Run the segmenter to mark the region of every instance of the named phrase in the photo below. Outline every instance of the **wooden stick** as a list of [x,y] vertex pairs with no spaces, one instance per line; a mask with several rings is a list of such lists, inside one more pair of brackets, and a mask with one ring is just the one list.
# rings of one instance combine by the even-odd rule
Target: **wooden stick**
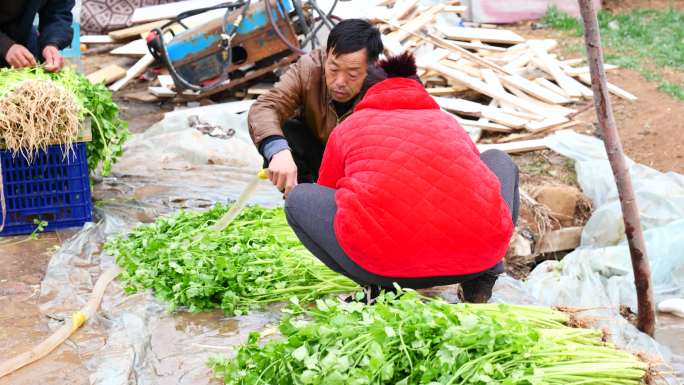
[[109,87],[110,90],[115,92],[119,90],[123,87],[130,81],[136,77],[141,75],[147,68],[150,65],[154,62],[154,57],[149,53],[144,56],[129,69],[125,77],[119,80]]
[[168,22],[168,20],[161,20],[153,22],[135,26],[123,29],[110,32],[108,34],[112,39],[117,40],[124,40],[133,37],[137,37],[150,31],[155,28],[159,28]]
[[594,102],[608,158],[615,178],[622,211],[625,228],[625,232],[630,252],[636,289],[638,308],[637,328],[652,337],[655,331],[655,308],[651,278],[651,273],[636,200],[628,167],[623,151],[608,92],[608,85],[603,67],[603,53],[596,11],[592,0],[579,0],[581,14],[584,22],[585,39],[591,72],[592,87],[594,95]]
[[5,376],[44,357],[60,345],[75,332],[89,319],[93,317],[96,313],[108,284],[122,271],[118,266],[113,266],[101,274],[94,287],[90,298],[86,305],[79,311],[75,312],[69,319],[65,321],[64,325],[49,337],[29,351],[20,354],[10,359],[0,363],[0,378]]

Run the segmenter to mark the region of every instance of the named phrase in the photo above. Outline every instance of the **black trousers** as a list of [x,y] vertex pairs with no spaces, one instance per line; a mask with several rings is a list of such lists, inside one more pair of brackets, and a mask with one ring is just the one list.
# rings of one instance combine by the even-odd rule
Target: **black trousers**
[[[502,261],[487,270],[477,273],[462,275],[410,278],[381,276],[365,270],[348,257],[340,245],[336,237],[333,224],[337,208],[334,195],[336,190],[313,184],[302,184],[295,187],[285,202],[285,209],[287,220],[303,244],[318,258],[331,269],[346,276],[362,285],[375,285],[391,289],[394,281],[402,287],[416,289],[467,282],[485,274],[497,275],[503,273],[504,269]],[[481,159],[494,173],[500,181],[502,195],[509,207],[513,222],[517,221],[519,209],[518,180],[518,168],[508,155],[498,150],[490,150],[481,154]]]
[[[282,128],[289,146],[298,170],[298,183],[315,183],[318,179],[319,170],[321,165],[325,145],[320,140],[305,123],[297,119],[291,119],[286,121]],[[264,167],[268,167],[268,161],[265,159]]]

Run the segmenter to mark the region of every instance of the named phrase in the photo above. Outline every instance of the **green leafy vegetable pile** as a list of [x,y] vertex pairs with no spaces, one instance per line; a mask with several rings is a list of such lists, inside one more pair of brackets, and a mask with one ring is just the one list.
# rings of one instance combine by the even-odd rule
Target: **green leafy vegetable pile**
[[338,385],[383,384],[499,384],[503,385],[522,384],[542,385],[593,384],[611,385],[640,384],[649,366],[629,353],[623,352],[604,342],[600,331],[568,327],[569,315],[549,308],[488,304],[478,305],[448,304],[440,300],[427,300],[411,290],[401,295],[383,294],[373,306],[360,303],[345,303],[331,299],[319,300],[315,309],[302,307],[295,300],[290,314],[281,320],[280,328],[283,338],[270,340],[264,344],[258,333],[252,333],[233,359],[212,358],[209,365],[228,384],[315,384]]
[[355,283],[327,268],[305,249],[288,225],[282,209],[268,209],[255,206],[245,208],[224,231],[218,232],[207,229],[229,208],[220,204],[205,212],[180,211],[172,216],[159,218],[154,224],[137,226],[127,237],[117,237],[109,240],[105,246],[107,252],[116,257],[116,261],[125,271],[120,275],[129,293],[148,288],[153,289],[158,298],[170,303],[172,311],[177,306],[187,306],[191,312],[219,308],[230,314],[241,314],[269,303],[286,301],[294,295],[304,301],[312,301],[328,294],[350,292],[359,289]]
[[[87,143],[88,163],[91,173],[102,163],[102,175],[108,175],[112,164],[122,153],[122,146],[129,134],[127,123],[118,117],[118,106],[113,102],[111,93],[102,83],[92,84],[82,75],[68,68],[56,73],[47,72],[40,67],[19,69],[0,69],[0,99],[8,97],[18,89],[27,90],[20,87],[31,82],[35,84],[48,81],[69,93],[73,94],[77,106],[76,117],[81,122],[87,117],[91,117],[92,125],[92,141]],[[30,105],[21,107],[18,111],[18,119],[22,118],[22,113],[31,114],[36,108]],[[40,99],[33,96],[33,104],[40,103]],[[35,129],[31,126],[30,135],[36,135]],[[31,97],[25,97],[21,100],[31,101]],[[34,123],[41,117],[33,117]]]

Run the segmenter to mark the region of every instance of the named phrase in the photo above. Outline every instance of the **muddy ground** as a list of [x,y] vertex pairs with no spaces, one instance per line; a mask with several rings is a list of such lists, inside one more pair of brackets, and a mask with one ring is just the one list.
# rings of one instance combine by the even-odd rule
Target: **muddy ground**
[[[70,230],[41,235],[38,240],[29,240],[26,236],[0,238],[0,355],[0,361],[29,348],[49,335],[49,315],[41,313],[39,295],[41,282],[54,249],[76,231]],[[610,80],[639,97],[638,101],[630,103],[620,99],[614,99],[617,122],[627,155],[639,162],[663,171],[684,172],[684,104],[657,90],[655,84],[650,83],[637,73],[622,69],[611,73]],[[74,345],[67,342],[47,357],[27,369],[0,380],[0,385],[47,384],[89,384],[89,373]],[[572,163],[551,151],[542,151],[514,157],[521,170],[521,187],[528,188],[541,184],[559,184],[576,185]],[[139,90],[144,90],[148,85],[140,83],[117,93],[116,99],[122,108],[122,116],[129,121],[132,132],[140,132],[162,118],[163,112],[173,109],[173,104],[168,102],[140,102],[129,96]],[[684,322],[674,317],[660,315],[656,339],[680,354],[684,354]],[[614,0],[605,2],[607,7],[619,10],[637,6],[650,7],[666,7],[670,5],[684,9],[684,1],[663,1]],[[563,38],[554,31],[532,31],[526,24],[514,27],[527,38],[559,38],[562,44],[568,47],[577,43]],[[84,59],[84,68],[88,72],[103,63],[119,60],[126,66],[131,60],[99,55]],[[596,135],[593,111],[589,110],[581,119],[588,123],[577,130]],[[533,215],[522,210],[522,225],[533,229],[535,225]],[[206,322],[224,322],[220,314],[204,315]],[[186,323],[191,327],[201,327],[194,318]]]

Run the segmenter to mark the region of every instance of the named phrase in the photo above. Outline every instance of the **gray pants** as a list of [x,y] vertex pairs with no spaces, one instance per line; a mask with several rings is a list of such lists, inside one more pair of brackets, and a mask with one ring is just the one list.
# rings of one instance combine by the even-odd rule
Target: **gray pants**
[[[401,287],[417,289],[466,282],[487,273],[497,275],[503,273],[503,262],[499,263],[487,270],[477,273],[462,275],[410,278],[381,276],[365,270],[348,257],[340,245],[336,237],[333,224],[336,211],[335,190],[330,188],[314,184],[299,184],[290,193],[285,203],[285,211],[288,222],[304,245],[320,260],[331,269],[346,276],[362,285],[375,285],[391,289],[394,281]],[[518,170],[511,158],[504,152],[497,150],[490,150],[481,154],[482,161],[490,168],[500,181],[502,195],[512,214],[513,223],[516,223],[519,209]]]

